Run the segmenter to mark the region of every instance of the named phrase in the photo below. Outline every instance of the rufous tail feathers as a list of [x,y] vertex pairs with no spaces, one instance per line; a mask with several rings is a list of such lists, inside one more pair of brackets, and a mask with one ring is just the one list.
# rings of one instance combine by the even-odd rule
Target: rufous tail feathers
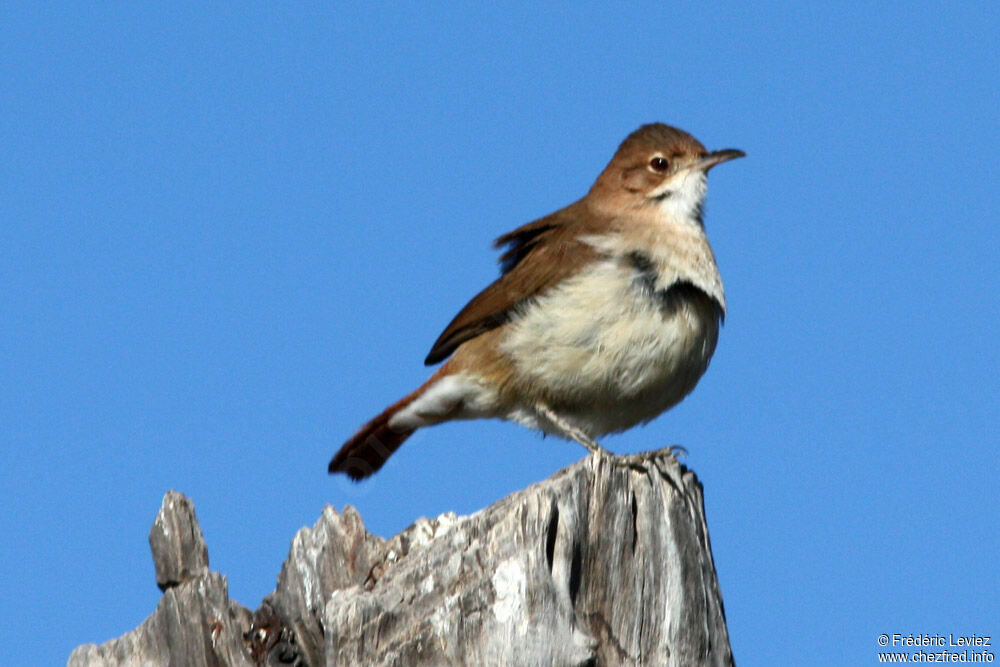
[[389,428],[388,421],[398,408],[393,406],[376,417],[359,430],[355,435],[344,444],[330,462],[328,469],[330,473],[343,472],[356,481],[366,478],[381,468],[384,463],[409,436],[413,431],[396,432]]
[[375,473],[416,429],[393,430],[389,425],[389,420],[398,412],[404,409],[421,395],[443,374],[443,366],[418,389],[395,403],[367,423],[352,437],[344,444],[332,459],[328,467],[330,473],[343,472],[356,481],[364,479]]

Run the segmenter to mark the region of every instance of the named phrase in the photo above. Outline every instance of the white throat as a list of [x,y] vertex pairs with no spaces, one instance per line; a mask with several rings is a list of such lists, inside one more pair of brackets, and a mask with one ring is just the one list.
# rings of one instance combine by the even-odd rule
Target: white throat
[[706,174],[702,171],[685,170],[652,192],[650,196],[663,215],[675,222],[681,222],[701,226],[701,206],[707,191],[707,181]]

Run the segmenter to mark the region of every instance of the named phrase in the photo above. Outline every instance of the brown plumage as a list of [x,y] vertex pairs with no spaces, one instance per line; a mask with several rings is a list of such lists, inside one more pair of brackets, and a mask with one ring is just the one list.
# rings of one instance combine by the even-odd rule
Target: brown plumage
[[329,473],[343,472],[355,481],[363,479],[375,473],[409,436],[413,433],[413,429],[394,430],[388,424],[392,416],[412,403],[444,372],[446,367],[442,367],[415,391],[390,406],[358,430],[340,449],[330,462],[328,468]]
[[415,396],[411,394],[389,408],[366,424],[351,438],[345,443],[329,463],[328,473],[343,472],[356,481],[366,478],[380,469],[385,462],[414,431],[408,430],[397,432],[388,427],[388,420],[400,409],[413,400]]
[[436,364],[451,355],[460,344],[507,322],[519,305],[523,304],[549,286],[557,284],[572,275],[582,267],[584,262],[595,254],[592,248],[580,240],[581,233],[586,233],[589,217],[583,214],[581,205],[577,203],[537,221],[530,223],[497,238],[493,243],[496,248],[508,247],[499,259],[502,269],[502,276],[477,295],[459,312],[434,344],[425,361],[426,366]]
[[442,332],[424,361],[428,365],[452,358],[422,386],[372,419],[344,444],[329,465],[330,472],[344,472],[357,481],[374,473],[415,429],[455,419],[502,418],[577,441],[594,451],[601,448],[591,438],[644,423],[680,401],[696,384],[713,353],[725,304],[722,285],[701,221],[706,172],[716,164],[744,155],[735,150],[708,152],[692,135],[659,122],[641,127],[624,140],[584,199],[497,238],[493,245],[501,249],[501,276],[469,301]]

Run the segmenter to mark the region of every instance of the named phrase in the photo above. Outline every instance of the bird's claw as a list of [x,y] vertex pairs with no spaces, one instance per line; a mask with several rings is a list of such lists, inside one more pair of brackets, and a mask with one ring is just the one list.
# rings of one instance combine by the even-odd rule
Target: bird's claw
[[678,455],[683,457],[687,457],[689,453],[686,447],[681,445],[675,444],[667,447],[666,451],[677,460]]
[[643,452],[629,455],[617,456],[612,457],[614,464],[619,467],[645,472],[650,461],[666,452],[675,462],[680,463],[678,456],[685,457],[688,455],[688,450],[684,447],[680,445],[671,445],[663,450]]

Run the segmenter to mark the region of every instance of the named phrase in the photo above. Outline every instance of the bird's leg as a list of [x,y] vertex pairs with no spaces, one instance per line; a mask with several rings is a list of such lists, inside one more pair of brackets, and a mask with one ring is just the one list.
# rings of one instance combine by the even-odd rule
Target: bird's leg
[[535,406],[536,411],[546,420],[560,431],[562,435],[577,442],[585,447],[592,453],[613,456],[610,452],[601,446],[595,441],[579,429],[570,424],[543,403],[539,402]]
[[[591,453],[605,455],[611,457],[616,466],[638,470],[645,471],[647,462],[661,452],[654,451],[622,456],[617,456],[608,451],[579,429],[570,424],[544,403],[539,402],[535,406],[536,412],[558,430],[560,434],[579,443],[588,449]],[[688,450],[680,445],[671,445],[665,449],[677,462],[677,455],[688,455]]]

